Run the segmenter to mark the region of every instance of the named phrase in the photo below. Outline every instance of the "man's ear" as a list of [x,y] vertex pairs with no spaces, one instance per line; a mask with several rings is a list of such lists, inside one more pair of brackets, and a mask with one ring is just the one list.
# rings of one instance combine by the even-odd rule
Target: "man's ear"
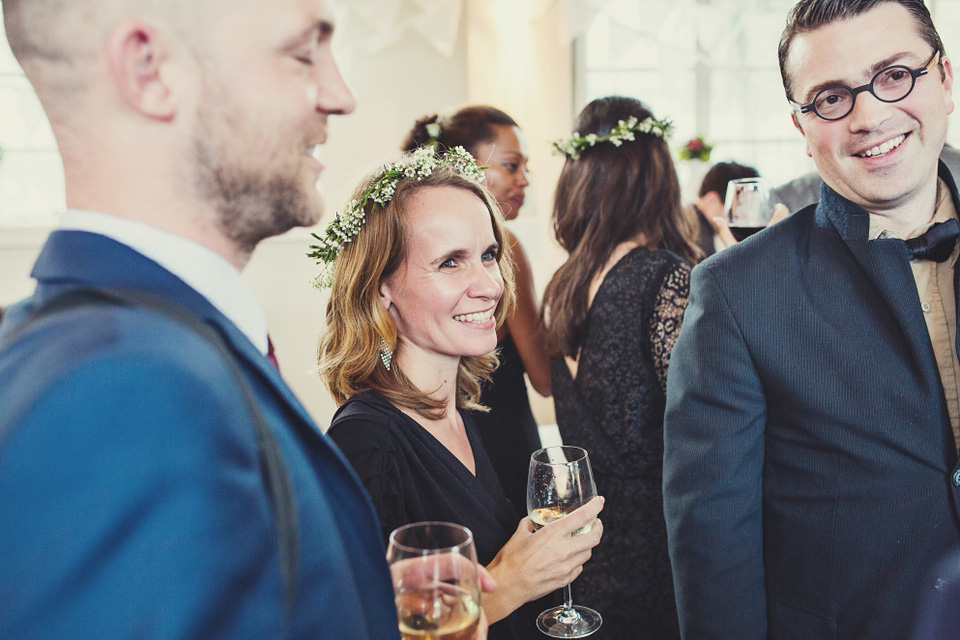
[[[799,122],[796,112],[792,112],[791,117],[792,121],[796,129],[799,131],[806,141],[806,136],[805,132]],[[809,146],[809,142],[807,140],[806,150],[806,154],[808,157],[812,157],[812,153]]]
[[147,22],[136,20],[125,20],[116,25],[107,36],[107,59],[109,74],[119,94],[131,108],[150,118],[167,121],[172,119],[176,113],[174,93],[170,85],[166,66],[170,61],[169,41],[164,38],[157,27]]
[[796,112],[791,112],[791,119],[796,129],[805,137],[805,133],[800,124],[797,117]]
[[954,109],[954,102],[952,96],[952,84],[953,80],[952,65],[950,59],[944,56],[941,63],[944,71],[943,84],[945,95],[946,112],[948,115],[953,113]]

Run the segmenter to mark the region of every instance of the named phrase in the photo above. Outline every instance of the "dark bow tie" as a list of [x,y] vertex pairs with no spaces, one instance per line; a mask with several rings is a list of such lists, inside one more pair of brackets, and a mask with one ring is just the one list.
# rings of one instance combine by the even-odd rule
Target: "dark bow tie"
[[955,218],[941,223],[936,223],[920,236],[905,240],[910,260],[925,259],[940,262],[947,260],[952,254],[960,232],[960,225]]

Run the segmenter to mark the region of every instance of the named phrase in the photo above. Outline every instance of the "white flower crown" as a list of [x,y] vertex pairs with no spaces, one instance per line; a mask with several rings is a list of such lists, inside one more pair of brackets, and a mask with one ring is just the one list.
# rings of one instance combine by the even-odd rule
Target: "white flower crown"
[[570,137],[556,140],[552,143],[555,155],[563,155],[575,160],[579,159],[582,151],[599,143],[609,142],[618,148],[625,141],[635,141],[635,132],[656,136],[663,139],[669,136],[673,129],[673,124],[669,119],[657,120],[649,116],[641,122],[635,116],[631,116],[625,121],[621,119],[608,135],[600,136],[591,133],[581,137],[578,132],[574,132]]
[[381,173],[370,184],[359,199],[353,199],[342,213],[338,213],[326,229],[322,237],[315,234],[311,234],[319,243],[310,246],[311,252],[306,255],[315,259],[321,267],[321,272],[314,281],[314,287],[322,289],[332,286],[334,262],[344,246],[355,238],[365,222],[367,204],[372,200],[371,212],[378,206],[386,206],[391,200],[400,181],[410,179],[421,181],[428,177],[438,168],[448,167],[465,177],[480,183],[484,181],[483,167],[479,167],[471,154],[459,146],[440,153],[432,146],[418,148],[398,161],[384,167]]

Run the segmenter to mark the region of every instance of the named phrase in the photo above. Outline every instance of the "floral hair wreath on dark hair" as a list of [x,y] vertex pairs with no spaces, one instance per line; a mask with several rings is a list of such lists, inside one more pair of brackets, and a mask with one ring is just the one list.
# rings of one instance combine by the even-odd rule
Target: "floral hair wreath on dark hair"
[[609,142],[616,147],[620,146],[626,141],[635,141],[635,133],[651,135],[663,139],[668,137],[673,129],[673,124],[669,119],[657,120],[649,116],[640,122],[635,116],[631,116],[625,121],[621,119],[608,135],[600,136],[592,133],[582,137],[578,132],[574,132],[570,137],[556,140],[552,143],[555,155],[562,155],[575,160],[579,159],[582,151],[599,143]]
[[319,243],[311,246],[307,257],[314,258],[321,267],[321,271],[313,283],[316,288],[325,289],[332,285],[335,260],[344,246],[355,238],[365,222],[367,204],[372,201],[371,212],[378,206],[385,207],[391,200],[399,182],[408,179],[421,181],[430,176],[438,168],[449,167],[461,175],[479,183],[484,181],[483,167],[479,167],[471,154],[459,146],[440,153],[432,145],[419,148],[398,161],[386,166],[365,190],[360,198],[352,200],[343,212],[337,214],[322,236],[311,234]]

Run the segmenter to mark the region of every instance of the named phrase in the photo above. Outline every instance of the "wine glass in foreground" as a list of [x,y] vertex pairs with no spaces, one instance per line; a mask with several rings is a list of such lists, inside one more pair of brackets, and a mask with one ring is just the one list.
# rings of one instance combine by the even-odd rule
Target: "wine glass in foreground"
[[471,640],[478,626],[481,606],[477,571],[476,554],[472,532],[466,527],[446,522],[422,522],[406,525],[395,530],[390,534],[387,555],[393,581],[400,631],[404,640]]
[[[588,455],[583,448],[572,446],[552,446],[540,449],[532,454],[528,477],[527,500],[528,514],[536,530],[553,521],[563,517],[594,498],[597,494]],[[568,583],[564,588],[564,605],[541,612],[537,620],[538,628],[546,635],[557,638],[578,638],[587,636],[598,630],[602,623],[602,616],[597,612],[581,605],[573,605],[571,587]],[[591,530],[594,520],[572,534],[578,535]]]
[[732,180],[728,183],[724,207],[725,217],[731,232],[737,240],[741,241],[766,227],[771,221],[774,211],[770,190],[765,180],[761,178],[744,178]]

